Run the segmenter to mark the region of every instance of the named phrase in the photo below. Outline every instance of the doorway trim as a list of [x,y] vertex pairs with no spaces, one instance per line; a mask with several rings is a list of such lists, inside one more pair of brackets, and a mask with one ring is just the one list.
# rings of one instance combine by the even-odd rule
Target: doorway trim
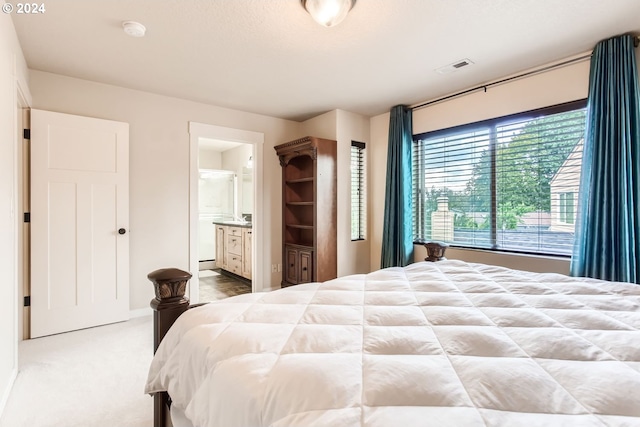
[[200,138],[218,139],[254,145],[254,160],[253,201],[254,211],[252,217],[253,236],[252,247],[252,292],[259,292],[263,290],[264,272],[264,259],[256,255],[264,252],[262,247],[264,243],[263,232],[263,191],[259,191],[257,185],[263,183],[263,151],[264,133],[193,122],[189,122],[190,145],[189,178],[189,269],[193,275],[189,283],[189,296],[192,303],[199,303],[199,282],[198,273],[199,269],[198,250],[198,229],[199,225],[198,216],[198,162],[199,142]]

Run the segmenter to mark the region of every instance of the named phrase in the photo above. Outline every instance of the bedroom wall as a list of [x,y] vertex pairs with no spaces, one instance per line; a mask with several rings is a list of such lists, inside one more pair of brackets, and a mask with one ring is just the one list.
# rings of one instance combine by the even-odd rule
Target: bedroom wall
[[[365,151],[365,168],[368,164],[367,158],[370,136],[369,118],[361,115],[341,110],[337,110],[337,119],[338,161],[338,253],[340,260],[338,264],[338,276],[366,273],[371,271],[369,259],[370,247],[370,240],[368,230],[364,240],[358,241],[351,241],[351,171],[350,167],[351,155],[351,141],[365,142],[366,146]],[[367,212],[369,217],[371,212],[367,205]],[[368,180],[365,176],[365,186]],[[368,174],[371,169],[366,169]]]
[[337,109],[315,117],[302,123],[302,136],[312,136],[337,140],[337,248],[338,254],[337,275],[341,276],[370,272],[369,257],[370,247],[369,240],[352,242],[350,237],[351,191],[350,163],[351,141],[353,140],[367,143],[369,139],[369,118],[361,115]]
[[265,253],[259,253],[264,259],[264,287],[279,286],[281,273],[271,274],[270,264],[280,262],[281,254],[280,212],[281,208],[281,170],[272,146],[297,137],[300,133],[300,123],[223,108],[39,71],[30,71],[34,108],[121,121],[130,123],[130,298],[132,310],[146,309],[153,294],[152,287],[145,275],[156,269],[171,266],[187,270],[189,266],[189,146],[188,121],[264,133],[264,180],[257,186],[264,195]]
[[9,15],[1,13],[0,18],[0,270],[3,274],[2,287],[2,297],[0,301],[0,416],[3,410],[17,372],[17,345],[19,340],[18,327],[18,289],[20,283],[18,269],[18,236],[17,232],[19,224],[18,187],[20,169],[17,165],[19,155],[16,149],[21,140],[17,140],[19,132],[17,127],[19,99],[17,93],[18,86],[29,103],[28,74],[25,60],[17,39],[13,23]]
[[[514,81],[488,89],[486,93],[481,91],[413,111],[413,133],[416,134],[529,110],[579,99],[586,98],[588,90],[589,61],[584,61],[579,63]],[[446,254],[448,259],[459,259],[471,262],[480,262],[533,271],[550,271],[567,274],[569,270],[569,259],[559,258],[502,254],[476,250],[453,249],[449,248]],[[372,233],[371,268],[378,268],[380,264],[383,216],[386,178],[383,173],[371,176]],[[371,165],[373,170],[386,170],[389,112],[371,118]],[[415,260],[422,260],[426,255],[423,247],[416,247]],[[462,72],[474,72],[470,69]]]

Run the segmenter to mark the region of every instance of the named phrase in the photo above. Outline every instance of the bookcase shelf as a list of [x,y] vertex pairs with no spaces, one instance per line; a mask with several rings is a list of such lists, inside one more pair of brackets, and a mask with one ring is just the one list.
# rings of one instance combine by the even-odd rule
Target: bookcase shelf
[[311,177],[304,177],[306,178],[302,178],[286,180],[286,184],[295,184],[313,182],[315,178]]

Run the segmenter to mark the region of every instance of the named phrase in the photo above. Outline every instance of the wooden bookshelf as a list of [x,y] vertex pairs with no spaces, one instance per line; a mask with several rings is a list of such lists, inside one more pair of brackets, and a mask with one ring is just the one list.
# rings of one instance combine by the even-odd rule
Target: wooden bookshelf
[[284,263],[282,287],[315,281],[324,281],[337,277],[337,252],[336,173],[336,141],[310,137],[306,137],[275,146],[282,168],[282,191],[283,265]]

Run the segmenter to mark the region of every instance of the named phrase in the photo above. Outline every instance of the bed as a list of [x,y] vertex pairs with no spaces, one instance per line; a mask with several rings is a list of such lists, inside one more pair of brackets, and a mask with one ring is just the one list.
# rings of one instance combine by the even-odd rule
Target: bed
[[[390,268],[319,283],[300,285],[272,292],[242,295],[188,310],[184,306],[172,327],[156,325],[156,335],[160,341],[150,369],[145,391],[159,399],[171,395],[172,412],[185,415],[192,425],[201,427],[384,426],[640,426],[640,286],[546,273],[539,274],[453,260],[418,262],[403,268]],[[156,410],[156,426],[169,424],[160,415]],[[175,305],[178,296],[165,294]],[[173,285],[184,286],[184,276]]]

